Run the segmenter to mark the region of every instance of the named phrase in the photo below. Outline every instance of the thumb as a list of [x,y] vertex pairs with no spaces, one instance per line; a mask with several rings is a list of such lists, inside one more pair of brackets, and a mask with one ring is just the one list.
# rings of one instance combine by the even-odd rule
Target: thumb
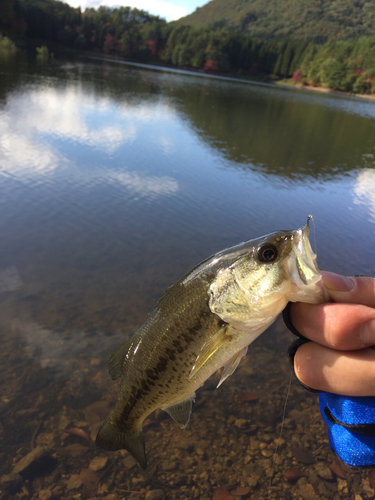
[[375,278],[369,277],[347,277],[337,274],[325,271],[322,271],[322,278],[325,286],[330,297],[334,302],[359,304],[374,308],[375,308]]

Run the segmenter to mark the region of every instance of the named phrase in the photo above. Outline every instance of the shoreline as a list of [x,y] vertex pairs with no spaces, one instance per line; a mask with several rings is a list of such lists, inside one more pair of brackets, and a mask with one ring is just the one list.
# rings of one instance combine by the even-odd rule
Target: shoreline
[[250,78],[238,77],[234,75],[229,76],[221,74],[208,73],[203,70],[198,70],[174,67],[164,64],[135,62],[110,56],[87,53],[88,52],[82,53],[81,51],[80,55],[88,58],[119,63],[142,68],[187,75],[197,76],[249,84],[264,86],[277,87],[290,90],[300,90],[310,92],[315,92],[350,98],[359,98],[371,101],[375,101],[375,94],[356,94],[332,89],[323,87],[315,87],[311,85],[292,85],[287,83],[291,80],[280,80],[273,82],[267,82]]
[[[371,100],[375,100],[375,94],[356,94],[348,92],[336,90],[328,88],[322,87],[317,87],[310,85],[291,85],[290,88],[300,90],[304,90],[321,93],[338,95],[339,96],[356,98],[357,97]],[[280,86],[286,87],[286,85],[281,83]]]

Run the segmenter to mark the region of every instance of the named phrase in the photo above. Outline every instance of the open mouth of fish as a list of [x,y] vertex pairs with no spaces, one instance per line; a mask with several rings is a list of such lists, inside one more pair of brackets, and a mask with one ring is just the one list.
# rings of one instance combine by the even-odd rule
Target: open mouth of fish
[[324,285],[316,260],[317,256],[312,249],[309,238],[309,223],[312,218],[309,214],[306,224],[294,232],[293,237],[294,246],[290,256],[285,263],[286,270],[295,289],[300,294],[305,287],[309,287],[310,301],[307,296],[304,302],[313,302],[314,298],[311,294],[315,284],[317,290],[316,293],[321,295],[322,290],[326,301],[330,300],[328,293]]
[[301,302],[316,304],[329,300],[309,239],[309,216],[305,225],[296,230],[278,231],[244,242],[215,254],[196,266],[166,291],[150,312],[146,321],[134,335],[122,343],[110,358],[109,369],[112,380],[124,378],[116,405],[99,430],[96,440],[97,445],[108,450],[127,449],[144,469],[147,465],[142,427],[143,420],[157,408],[164,409],[182,428],[188,423],[196,390],[219,368],[224,367],[219,385],[233,373],[252,342],[273,323],[288,302]]

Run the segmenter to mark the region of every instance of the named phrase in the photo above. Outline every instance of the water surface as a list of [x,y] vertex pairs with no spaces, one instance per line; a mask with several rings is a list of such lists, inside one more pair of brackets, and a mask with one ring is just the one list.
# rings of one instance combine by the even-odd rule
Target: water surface
[[[336,475],[327,487],[312,465],[299,463],[289,444],[308,449],[318,463],[333,461],[317,406],[317,398],[292,383],[281,444],[272,470],[272,460],[290,379],[285,351],[292,338],[280,321],[253,344],[238,370],[217,392],[212,380],[200,391],[189,427],[182,431],[162,411],[151,416],[145,431],[150,468],[145,476],[125,452],[106,453],[76,434],[65,433],[65,429],[80,428],[92,438],[117,396],[118,386],[109,380],[105,364],[112,351],[143,323],[149,310],[165,289],[201,260],[221,249],[274,230],[300,227],[312,213],[317,227],[313,239],[321,268],[341,273],[374,275],[375,213],[375,106],[374,102],[158,71],[102,61],[57,59],[45,66],[23,58],[1,67],[0,82],[0,368],[0,475],[9,474],[23,457],[40,448],[48,450],[46,471],[23,471],[22,482],[3,492],[36,499],[42,489],[46,498],[145,498],[158,498],[212,498],[217,487],[232,491],[241,486],[249,490],[243,498],[265,498],[273,474],[270,498],[289,498],[307,485],[292,485],[283,478],[286,469],[297,464],[324,498],[334,494]],[[352,498],[358,476],[348,476],[348,498]],[[85,471],[94,469],[91,490]],[[98,457],[102,459],[102,469],[91,464]],[[255,395],[253,401],[244,401],[246,393]]]

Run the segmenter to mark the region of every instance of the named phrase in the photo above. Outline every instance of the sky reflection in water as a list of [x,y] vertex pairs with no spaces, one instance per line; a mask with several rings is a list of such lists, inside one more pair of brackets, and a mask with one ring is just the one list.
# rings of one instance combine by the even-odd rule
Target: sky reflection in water
[[[316,219],[316,239],[321,266],[340,272],[371,273],[373,265],[360,241],[374,237],[374,103],[349,99],[146,70],[107,63],[55,64],[54,68],[28,68],[27,79],[18,81],[19,73],[12,74],[13,91],[6,93],[0,116],[0,181],[3,195],[1,203],[4,215],[0,229],[7,236],[2,248],[4,266],[16,268],[23,280],[31,274],[29,287],[43,286],[46,271],[37,266],[49,266],[49,280],[57,289],[62,282],[82,299],[79,287],[62,279],[69,268],[83,288],[90,286],[82,271],[94,268],[100,295],[116,293],[109,276],[121,272],[123,276],[117,287],[146,296],[145,307],[149,307],[162,290],[207,255],[243,240],[281,228],[299,227],[311,212]],[[150,293],[150,280],[158,293]]]
[[[94,403],[117,397],[106,373],[106,361],[113,350],[142,324],[152,306],[168,286],[209,255],[240,242],[279,229],[297,228],[306,222],[307,214],[314,214],[315,230],[312,240],[321,268],[343,273],[375,275],[372,249],[375,243],[375,103],[351,99],[148,70],[100,62],[67,63],[58,61],[48,66],[36,66],[24,61],[17,67],[5,68],[0,83],[0,334],[1,341],[0,364],[4,381],[0,393],[0,414],[29,411],[30,397],[42,403],[44,431],[67,407],[77,421],[83,418],[81,410]],[[224,397],[225,407],[237,390],[266,394],[269,386],[273,408],[278,397],[281,411],[284,395],[275,386],[286,388],[289,370],[284,352],[292,336],[278,325],[256,341],[236,372],[212,398]],[[8,458],[0,475],[12,469],[12,458],[23,445],[27,450],[36,426],[24,420],[24,434],[19,436],[14,423],[3,435]],[[199,409],[203,437],[210,436],[212,422],[224,428],[220,419],[206,420],[208,403]],[[311,408],[311,395],[301,394],[292,385],[291,408],[306,400]],[[162,448],[157,438],[151,460],[159,464]],[[247,415],[243,405],[236,405],[236,419]],[[100,418],[87,424],[93,434],[100,424]],[[258,420],[252,420],[262,435],[263,416]],[[233,432],[233,425],[227,425],[225,434]],[[245,460],[241,454],[236,454],[236,461]]]

